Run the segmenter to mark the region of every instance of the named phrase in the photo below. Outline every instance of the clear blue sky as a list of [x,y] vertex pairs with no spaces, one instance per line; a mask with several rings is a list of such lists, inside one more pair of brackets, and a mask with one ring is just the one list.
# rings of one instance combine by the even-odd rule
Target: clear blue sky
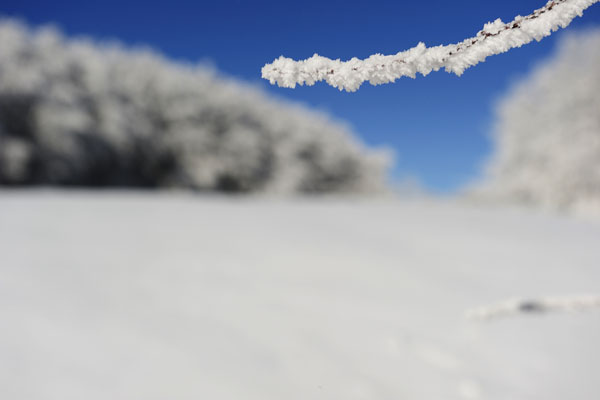
[[[324,84],[291,90],[273,87],[260,79],[260,68],[280,55],[296,58],[306,58],[316,52],[327,57],[346,59],[356,56],[362,58],[374,53],[392,54],[423,41],[428,45],[448,44],[475,34],[485,23],[498,17],[508,21],[518,14],[525,15],[544,4],[545,0],[463,1],[335,1],[314,0],[288,1],[247,1],[225,0],[211,2],[174,0],[168,1],[115,0],[91,1],[61,0],[57,1],[5,0],[0,5],[0,14],[19,17],[30,24],[56,23],[68,35],[85,35],[101,39],[117,39],[129,45],[147,44],[172,58],[191,61],[211,60],[223,73],[259,84],[273,94],[328,111],[337,118],[348,121],[365,142],[371,145],[388,145],[396,150],[398,158],[394,173],[396,177],[410,176],[418,179],[429,189],[439,192],[451,192],[475,177],[490,148],[488,136],[493,120],[493,103],[517,79],[550,54],[562,31],[542,41],[496,56],[469,70],[461,78],[439,71],[416,79],[404,78],[393,84],[374,87],[365,84],[357,93],[340,92]],[[566,31],[600,25],[600,5],[594,5]]]

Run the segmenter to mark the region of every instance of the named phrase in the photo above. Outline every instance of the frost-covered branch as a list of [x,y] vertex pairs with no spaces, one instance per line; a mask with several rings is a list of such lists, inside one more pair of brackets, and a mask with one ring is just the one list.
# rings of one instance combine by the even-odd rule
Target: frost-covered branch
[[486,320],[526,313],[565,312],[572,312],[583,311],[596,308],[600,308],[600,296],[596,295],[586,295],[582,296],[558,297],[551,297],[535,299],[511,299],[495,305],[481,307],[467,311],[466,315],[468,319],[482,320]]
[[483,61],[489,56],[502,53],[514,48],[548,36],[560,27],[564,28],[577,16],[581,16],[583,11],[600,0],[551,0],[543,7],[526,16],[518,16],[511,22],[505,23],[498,19],[488,23],[473,37],[456,44],[442,45],[429,48],[422,42],[410,49],[388,56],[376,54],[362,60],[354,58],[348,61],[333,60],[316,54],[305,60],[296,61],[282,56],[262,68],[262,77],[279,86],[293,88],[297,85],[312,85],[318,81],[324,81],[340,90],[355,91],[367,80],[373,85],[393,82],[403,76],[415,77],[417,73],[425,75],[443,68],[460,76],[466,69]]

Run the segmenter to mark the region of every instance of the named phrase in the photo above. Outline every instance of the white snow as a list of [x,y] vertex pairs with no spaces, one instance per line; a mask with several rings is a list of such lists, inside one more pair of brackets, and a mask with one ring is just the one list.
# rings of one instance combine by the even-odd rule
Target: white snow
[[211,399],[277,400],[424,399],[597,399],[600,394],[600,309],[577,313],[533,313],[484,322],[464,318],[466,310],[516,297],[525,298],[599,293],[600,286],[600,224],[510,209],[486,209],[453,203],[419,199],[409,200],[276,199],[202,197],[182,193],[1,191],[0,206],[0,397],[4,399]]

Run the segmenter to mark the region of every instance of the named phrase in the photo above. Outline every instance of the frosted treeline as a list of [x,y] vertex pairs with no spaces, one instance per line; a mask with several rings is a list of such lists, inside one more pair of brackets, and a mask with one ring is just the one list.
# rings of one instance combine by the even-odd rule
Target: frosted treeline
[[301,192],[370,192],[384,188],[386,171],[390,160],[388,151],[375,151],[365,148],[344,125],[332,121],[325,115],[269,98],[258,90],[234,81],[220,78],[207,67],[172,63],[150,50],[123,48],[119,45],[101,44],[82,39],[69,40],[52,28],[33,30],[18,22],[0,19],[0,184],[9,185],[49,184],[54,185],[166,187],[185,187],[199,190]]
[[566,27],[577,16],[581,16],[584,10],[600,0],[551,0],[543,7],[526,16],[517,16],[512,22],[504,23],[499,19],[485,24],[482,30],[474,37],[466,39],[460,43],[430,47],[421,42],[413,48],[388,56],[376,54],[364,60],[353,58],[348,61],[333,60],[316,54],[308,59],[297,61],[282,56],[262,68],[262,77],[279,86],[293,88],[297,85],[311,85],[319,81],[325,81],[330,85],[341,90],[356,91],[365,80],[374,85],[389,83],[404,76],[415,77],[417,73],[425,75],[443,68],[448,72],[460,75],[468,68],[484,61],[489,56],[499,54],[534,41],[538,41],[560,28]]
[[533,71],[531,75],[515,86],[498,105],[497,125],[494,133],[495,150],[487,168],[487,178],[473,193],[488,199],[526,203],[551,209],[560,209],[576,213],[600,215],[600,29],[571,35],[563,39],[554,57]]

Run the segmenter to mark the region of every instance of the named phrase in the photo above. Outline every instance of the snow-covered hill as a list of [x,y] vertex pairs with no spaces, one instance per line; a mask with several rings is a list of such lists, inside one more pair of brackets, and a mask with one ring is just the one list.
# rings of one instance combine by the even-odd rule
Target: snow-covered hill
[[201,197],[185,194],[50,192],[0,192],[0,397],[4,399],[208,399],[212,400],[413,399],[597,399],[600,395],[600,309],[579,313],[526,314],[487,321],[467,320],[464,311],[518,296],[532,297],[600,292],[600,224],[511,210],[489,210],[426,200],[273,200],[254,198]]

